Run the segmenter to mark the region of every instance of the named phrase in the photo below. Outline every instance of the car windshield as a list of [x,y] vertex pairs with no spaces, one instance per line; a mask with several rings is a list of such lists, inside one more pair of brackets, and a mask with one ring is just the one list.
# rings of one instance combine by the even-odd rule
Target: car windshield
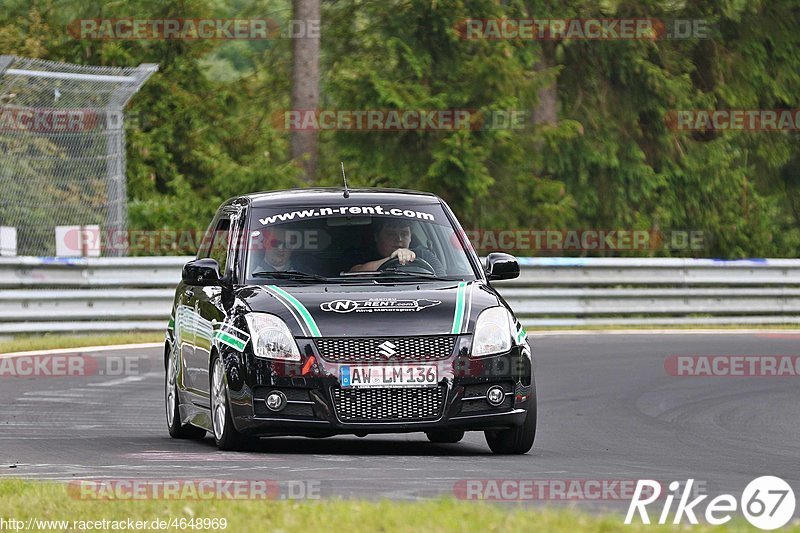
[[398,206],[360,205],[350,204],[330,207],[256,208],[251,211],[248,240],[248,255],[246,275],[248,283],[261,284],[287,279],[309,282],[331,279],[420,279],[474,280],[475,274],[462,243],[440,205],[428,203]]

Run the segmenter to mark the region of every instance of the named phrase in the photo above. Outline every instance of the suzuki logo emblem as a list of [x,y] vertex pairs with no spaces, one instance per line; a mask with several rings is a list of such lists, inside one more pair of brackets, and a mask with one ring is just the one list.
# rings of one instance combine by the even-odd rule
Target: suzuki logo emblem
[[389,358],[397,353],[396,349],[396,345],[390,341],[385,341],[378,346],[380,353],[386,357]]

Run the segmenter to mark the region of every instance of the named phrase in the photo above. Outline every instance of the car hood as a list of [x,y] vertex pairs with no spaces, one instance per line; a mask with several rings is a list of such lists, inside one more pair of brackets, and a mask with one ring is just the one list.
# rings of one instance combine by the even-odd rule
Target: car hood
[[481,281],[466,282],[428,282],[416,284],[368,285],[353,284],[300,286],[274,285],[245,286],[237,291],[239,298],[245,302],[252,311],[271,313],[281,317],[297,337],[336,336],[340,337],[430,335],[452,334],[472,332],[478,315],[485,308],[500,305],[494,292]]

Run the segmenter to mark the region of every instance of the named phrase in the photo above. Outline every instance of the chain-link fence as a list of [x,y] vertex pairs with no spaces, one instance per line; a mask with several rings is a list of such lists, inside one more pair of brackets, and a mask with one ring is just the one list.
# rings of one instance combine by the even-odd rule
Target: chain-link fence
[[[56,254],[55,226],[76,226],[99,225],[102,234],[127,230],[125,156],[124,107],[133,95],[157,69],[157,65],[145,64],[130,68],[85,66],[0,55],[0,226],[17,227],[17,249],[19,255],[52,256]],[[106,255],[125,255],[125,249],[116,249]]]

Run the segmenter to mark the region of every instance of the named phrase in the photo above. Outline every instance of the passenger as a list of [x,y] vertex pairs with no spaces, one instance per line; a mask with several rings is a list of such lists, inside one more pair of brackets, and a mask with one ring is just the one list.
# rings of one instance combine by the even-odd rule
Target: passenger
[[262,233],[262,242],[264,250],[263,256],[258,264],[253,270],[253,274],[264,272],[271,272],[300,270],[293,264],[292,257],[292,250],[287,247],[286,236],[286,230],[282,228],[274,228]]

